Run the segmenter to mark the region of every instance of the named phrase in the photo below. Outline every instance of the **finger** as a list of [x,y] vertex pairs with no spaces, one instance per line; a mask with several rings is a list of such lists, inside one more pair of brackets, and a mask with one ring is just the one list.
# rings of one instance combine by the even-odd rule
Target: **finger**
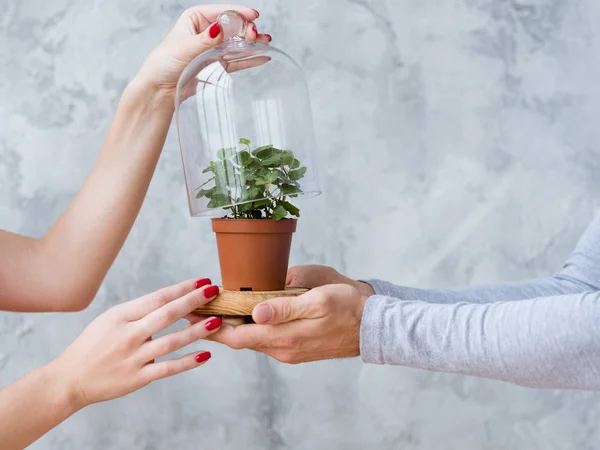
[[199,54],[203,53],[219,44],[223,41],[223,31],[218,23],[214,22],[203,31],[201,33],[191,37],[189,41],[186,41],[185,50],[189,57],[194,57]]
[[210,352],[194,352],[177,359],[148,364],[141,369],[140,374],[144,383],[147,384],[153,381],[171,376],[193,369],[202,365],[208,361],[211,357]]
[[145,336],[150,336],[166,328],[181,319],[190,314],[196,309],[206,304],[217,296],[219,291],[218,287],[213,285],[209,285],[193,291],[179,298],[152,312],[138,321],[139,325]]
[[299,287],[295,285],[298,283],[299,274],[300,276],[302,272],[302,267],[300,266],[296,266],[289,268],[286,277],[286,287]]
[[203,321],[209,318],[209,316],[195,313],[192,313],[185,316],[184,319],[188,321],[189,323],[185,326],[188,327]]
[[214,317],[210,318],[179,331],[166,335],[146,343],[142,346],[140,354],[141,360],[145,363],[149,361],[166,355],[176,351],[199,340],[204,339],[218,330],[221,326],[222,322],[220,318]]
[[212,284],[211,280],[207,278],[188,280],[159,290],[123,304],[118,307],[127,320],[134,321],[146,316],[151,312],[158,309],[167,304],[199,288]]
[[235,61],[227,64],[226,70],[228,73],[232,73],[243,70],[251,68],[258,67],[272,60],[271,58],[266,56],[259,56],[239,61]]
[[269,34],[259,34],[257,38],[256,37],[256,42],[258,42],[264,44],[269,44],[272,40],[272,36]]
[[321,299],[310,292],[296,297],[283,297],[270,300],[259,304],[253,310],[252,316],[254,321],[258,324],[279,324],[301,319],[308,319],[317,318],[322,316],[319,301]]
[[257,27],[255,23],[250,21],[247,25],[245,39],[248,41],[255,41],[259,35]]
[[313,266],[295,266],[290,268],[289,267],[286,277],[286,287],[303,288],[311,288],[319,286],[324,283],[315,283],[312,279],[311,281],[311,276],[314,272]]
[[267,347],[273,344],[279,334],[279,330],[275,330],[275,326],[265,325],[248,324],[236,326],[224,323],[218,332],[208,337],[207,340],[223,344],[235,350],[246,349],[253,349],[259,347]]

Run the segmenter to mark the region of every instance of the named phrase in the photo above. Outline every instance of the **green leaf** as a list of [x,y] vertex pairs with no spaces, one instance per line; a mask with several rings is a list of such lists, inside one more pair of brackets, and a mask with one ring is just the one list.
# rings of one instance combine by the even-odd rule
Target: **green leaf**
[[240,144],[249,146],[250,144],[250,140],[249,140],[245,138],[240,138],[239,142]]
[[297,186],[289,184],[284,184],[280,186],[280,191],[282,195],[287,195],[296,194],[302,192],[300,188]]
[[252,151],[252,154],[256,157],[260,159],[263,159],[268,158],[274,153],[272,145],[266,145],[268,146],[263,146],[256,149]]
[[289,150],[283,150],[282,152],[282,156],[281,161],[282,159],[282,165],[285,165],[290,166],[293,162],[295,160],[293,152]]
[[282,205],[278,205],[273,211],[272,218],[273,220],[278,221],[286,217],[288,213],[288,212]]
[[274,172],[269,172],[263,177],[257,179],[256,181],[256,185],[267,185],[271,184],[277,180],[279,176],[278,172],[272,171]]
[[273,154],[272,156],[268,158],[261,161],[261,165],[264,167],[276,167],[282,165],[282,155],[280,154]]
[[217,151],[217,156],[220,160],[224,160],[229,158],[235,154],[236,152],[236,148],[222,148]]
[[208,167],[204,169],[202,173],[214,172],[215,165],[216,165],[215,163],[211,161],[209,166]]
[[247,212],[252,210],[253,208],[253,204],[254,203],[250,202],[238,206],[238,210],[241,212]]
[[247,200],[251,200],[261,195],[263,191],[259,188],[255,186],[253,186],[243,192],[242,197],[243,201]]
[[276,172],[278,175],[278,179],[285,182],[290,181],[288,177],[283,171],[284,170],[276,169],[273,171]]
[[207,207],[212,209],[213,208],[221,208],[230,204],[231,202],[229,196],[219,193],[217,193],[211,197],[211,201],[208,203]]
[[290,179],[296,181],[302,178],[305,174],[307,170],[307,167],[303,167],[295,170],[291,170],[288,175]]
[[298,169],[296,168],[300,167],[300,161],[298,159],[294,159],[290,165],[290,169]]
[[263,199],[253,203],[254,208],[261,208],[263,207],[272,205],[273,201],[274,200],[268,199]]
[[279,201],[279,205],[283,206],[286,210],[287,211],[294,216],[299,217],[300,217],[300,212],[298,208],[290,203],[286,201]]
[[248,151],[241,151],[235,155],[234,162],[239,165],[243,167],[246,167],[251,165],[253,161],[252,157]]
[[202,189],[197,192],[196,197],[198,199],[203,198],[201,197],[206,197],[210,198],[214,188],[209,190],[204,190]]

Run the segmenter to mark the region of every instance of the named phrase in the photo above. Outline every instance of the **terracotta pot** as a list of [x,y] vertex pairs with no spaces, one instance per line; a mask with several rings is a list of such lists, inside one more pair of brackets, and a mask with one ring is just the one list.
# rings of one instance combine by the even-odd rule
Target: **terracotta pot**
[[273,291],[285,289],[285,285],[292,239],[292,235],[296,231],[297,219],[285,219],[278,221],[267,219],[212,219],[212,227],[216,235],[222,280],[224,289],[238,291],[246,290],[259,291]]

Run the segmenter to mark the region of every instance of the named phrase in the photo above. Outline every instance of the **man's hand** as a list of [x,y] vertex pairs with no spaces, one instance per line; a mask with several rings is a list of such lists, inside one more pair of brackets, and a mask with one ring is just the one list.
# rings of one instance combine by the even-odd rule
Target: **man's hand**
[[339,284],[316,288],[299,297],[273,299],[256,306],[252,316],[256,324],[235,326],[223,324],[221,330],[208,339],[227,345],[234,349],[251,349],[262,352],[281,362],[292,364],[335,358],[354,357],[360,355],[360,326],[364,307],[368,297],[349,285]]
[[332,267],[317,265],[294,266],[288,270],[286,282],[286,286],[291,287],[301,287],[310,289],[331,284],[346,284],[351,286],[358,290],[362,295],[369,296],[376,294],[372,287],[366,283],[351,279],[341,274]]

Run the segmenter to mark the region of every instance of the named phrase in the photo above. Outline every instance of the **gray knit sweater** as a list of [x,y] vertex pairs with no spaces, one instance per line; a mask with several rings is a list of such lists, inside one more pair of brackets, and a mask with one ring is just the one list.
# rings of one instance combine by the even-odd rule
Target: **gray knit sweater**
[[398,286],[379,280],[368,280],[377,293],[367,301],[362,320],[360,341],[362,359],[367,363],[401,365],[430,370],[458,373],[507,381],[525,386],[541,388],[582,389],[600,390],[600,215],[585,233],[561,272],[550,278],[517,283],[483,286],[459,290],[427,290]]

